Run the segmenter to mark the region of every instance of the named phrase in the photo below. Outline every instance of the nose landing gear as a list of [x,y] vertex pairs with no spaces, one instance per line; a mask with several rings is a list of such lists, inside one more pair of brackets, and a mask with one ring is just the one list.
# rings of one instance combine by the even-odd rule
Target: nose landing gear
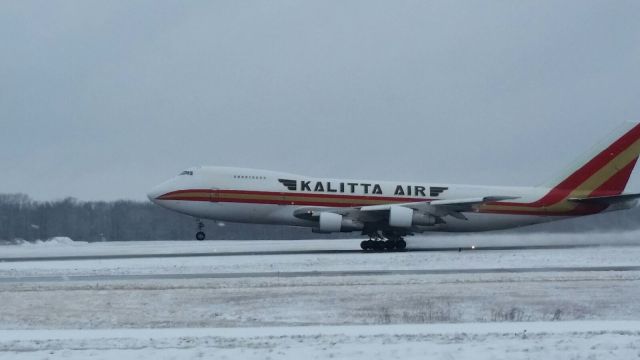
[[198,241],[202,241],[205,240],[206,236],[206,235],[203,231],[205,225],[204,224],[200,219],[196,219],[198,228],[198,232],[196,234],[196,238]]

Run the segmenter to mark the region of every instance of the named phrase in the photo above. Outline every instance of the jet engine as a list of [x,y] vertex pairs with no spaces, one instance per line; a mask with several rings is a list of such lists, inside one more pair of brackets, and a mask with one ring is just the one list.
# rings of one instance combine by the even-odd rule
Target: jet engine
[[417,213],[412,209],[400,206],[393,206],[390,208],[389,219],[389,226],[395,227],[408,228],[412,226],[432,226],[437,224],[437,220],[434,216],[429,214]]
[[346,231],[362,230],[363,224],[359,222],[355,221],[351,219],[345,218],[342,215],[329,212],[321,212],[319,215],[319,227],[313,230],[314,232],[321,233],[328,233]]

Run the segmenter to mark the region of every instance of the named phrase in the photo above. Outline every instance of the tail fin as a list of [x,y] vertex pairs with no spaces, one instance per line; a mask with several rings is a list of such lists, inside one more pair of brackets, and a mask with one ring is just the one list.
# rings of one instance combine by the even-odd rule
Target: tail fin
[[563,180],[554,186],[551,186],[556,196],[561,194],[577,198],[586,197],[612,196],[622,194],[626,187],[640,154],[640,123],[626,123],[615,141],[606,144],[606,148],[602,149],[587,162],[568,175],[563,176]]

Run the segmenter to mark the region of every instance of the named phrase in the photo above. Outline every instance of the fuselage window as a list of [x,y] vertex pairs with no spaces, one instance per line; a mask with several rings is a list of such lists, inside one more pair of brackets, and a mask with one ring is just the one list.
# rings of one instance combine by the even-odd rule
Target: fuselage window
[[265,180],[268,178],[264,176],[260,176],[242,175],[235,175],[232,177],[239,179],[246,179],[261,180]]

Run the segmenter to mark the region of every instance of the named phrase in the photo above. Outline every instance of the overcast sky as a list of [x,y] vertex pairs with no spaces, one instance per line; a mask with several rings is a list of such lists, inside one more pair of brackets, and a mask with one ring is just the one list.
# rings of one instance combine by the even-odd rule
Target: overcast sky
[[625,120],[640,120],[640,1],[298,1],[19,1],[0,1],[0,193],[25,192],[39,201],[73,196],[83,200],[144,199],[147,189],[188,167],[201,164],[263,168],[319,176],[505,185],[537,185],[549,179]]

